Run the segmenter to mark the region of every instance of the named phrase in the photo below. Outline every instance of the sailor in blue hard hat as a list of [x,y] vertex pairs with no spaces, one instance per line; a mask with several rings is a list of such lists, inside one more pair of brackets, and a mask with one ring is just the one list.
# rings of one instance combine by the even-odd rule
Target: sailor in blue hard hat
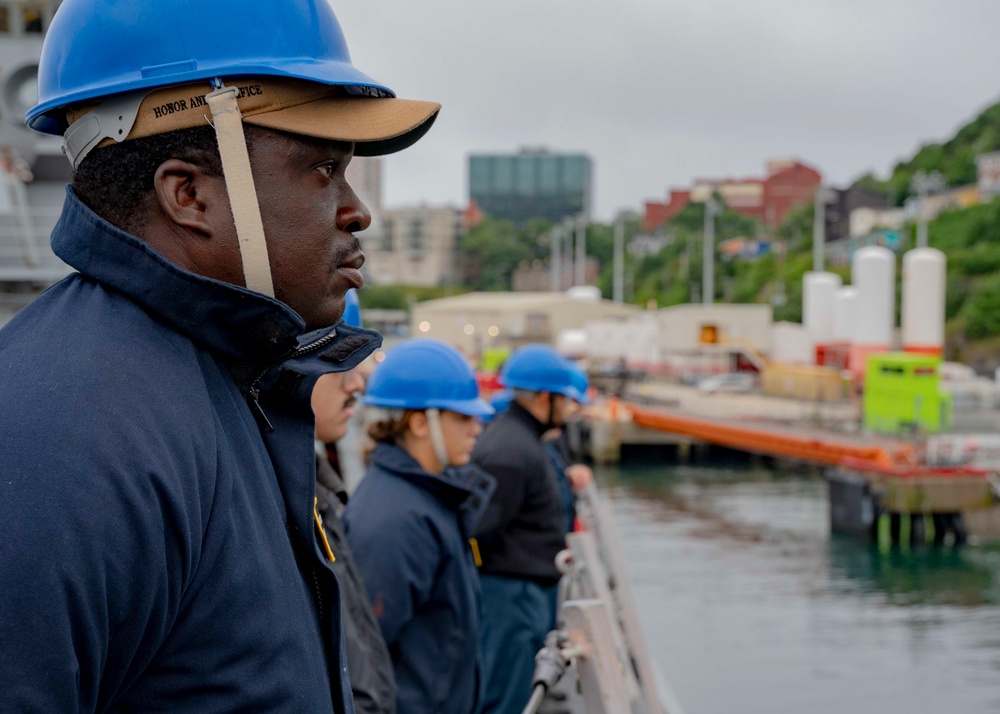
[[556,555],[565,548],[567,515],[559,488],[559,480],[542,442],[546,433],[565,424],[578,402],[585,400],[574,366],[549,346],[539,344],[522,347],[507,359],[500,374],[500,383],[514,395],[509,408],[492,422],[477,444],[472,460],[497,480],[496,491],[478,529],[482,561],[483,639],[485,687],[482,713],[519,714],[529,700],[535,656],[554,623],[552,606],[560,576],[555,564]]
[[372,219],[344,176],[351,158],[396,152],[418,140],[434,122],[439,104],[397,99],[390,88],[353,67],[340,26],[327,0],[63,0],[48,29],[38,68],[39,102],[25,118],[30,128],[61,137],[74,177],[52,239],[53,250],[76,271],[46,291],[0,331],[0,435],[0,543],[5,602],[18,616],[0,615],[0,689],[5,709],[21,711],[352,712],[353,705],[343,646],[340,591],[315,518],[314,423],[309,399],[320,374],[352,370],[381,345],[379,334],[339,323],[349,287],[360,287],[363,256],[357,235]]
[[397,714],[473,714],[477,711],[481,674],[479,650],[480,614],[476,543],[470,539],[494,488],[493,479],[470,464],[470,455],[481,428],[479,419],[493,411],[479,396],[475,374],[458,349],[437,340],[414,339],[395,346],[373,372],[363,402],[379,414],[368,430],[376,445],[366,474],[343,514],[348,537],[392,657],[398,689]]

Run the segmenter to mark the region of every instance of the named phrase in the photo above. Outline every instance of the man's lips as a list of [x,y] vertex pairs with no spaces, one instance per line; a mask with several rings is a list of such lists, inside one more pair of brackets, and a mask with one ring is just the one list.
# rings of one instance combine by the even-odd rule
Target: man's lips
[[357,253],[342,261],[338,267],[343,268],[347,268],[360,269],[363,265],[365,261],[365,257],[363,253]]
[[365,261],[364,254],[357,254],[350,259],[341,262],[338,268],[338,272],[342,274],[352,286],[359,289],[363,287],[364,280],[360,270]]

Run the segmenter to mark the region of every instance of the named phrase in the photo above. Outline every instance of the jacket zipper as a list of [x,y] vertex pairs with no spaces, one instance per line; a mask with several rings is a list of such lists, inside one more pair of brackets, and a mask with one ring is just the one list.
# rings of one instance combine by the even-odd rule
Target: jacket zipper
[[329,334],[310,344],[300,347],[293,348],[271,363],[254,378],[248,388],[248,396],[250,400],[250,405],[256,416],[266,427],[269,431],[273,432],[274,428],[259,402],[260,394],[259,383],[271,370],[288,360],[313,352],[327,345],[337,337],[337,331],[333,330]]
[[[333,330],[325,336],[314,342],[304,346],[294,348],[288,351],[268,365],[250,383],[247,392],[252,410],[257,418],[266,426],[268,430],[273,432],[274,428],[259,402],[260,396],[259,383],[271,370],[288,360],[317,351],[332,342],[337,336],[337,331]],[[321,628],[325,627],[325,611],[323,594],[315,563],[310,559],[308,547],[305,554],[307,561],[316,600],[319,619]]]

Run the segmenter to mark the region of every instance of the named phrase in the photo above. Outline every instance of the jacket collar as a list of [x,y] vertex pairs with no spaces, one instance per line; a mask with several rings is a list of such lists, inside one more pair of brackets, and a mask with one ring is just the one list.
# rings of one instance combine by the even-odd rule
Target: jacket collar
[[512,401],[507,412],[497,419],[505,417],[504,416],[524,425],[540,437],[549,428],[532,415],[528,410],[515,401]]
[[62,213],[52,235],[52,246],[56,255],[85,276],[126,295],[153,315],[187,337],[237,362],[260,363],[275,359],[294,348],[305,329],[302,319],[288,306],[276,300],[254,292],[180,269],[143,241],[113,226],[82,203],[68,186]]
[[371,463],[385,472],[405,480],[430,493],[450,509],[458,512],[464,532],[471,535],[489,502],[496,487],[496,482],[494,478],[471,463],[462,467],[446,469],[442,474],[432,474],[424,470],[414,458],[400,446],[382,443],[378,443],[372,454]]

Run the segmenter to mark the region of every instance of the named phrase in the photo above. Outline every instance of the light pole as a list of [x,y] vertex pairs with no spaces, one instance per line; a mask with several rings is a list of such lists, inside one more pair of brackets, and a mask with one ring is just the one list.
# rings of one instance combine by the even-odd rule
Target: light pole
[[551,246],[550,264],[551,276],[551,290],[558,293],[561,289],[561,278],[562,260],[561,255],[562,233],[561,227],[557,225],[552,227],[550,234]]
[[575,226],[573,218],[565,218],[562,224],[562,236],[565,241],[564,248],[564,262],[566,265],[561,267],[564,271],[561,275],[568,275],[568,280],[571,287],[574,283],[575,275],[575,258],[574,254],[575,234]]
[[925,208],[925,204],[929,193],[942,190],[946,184],[941,173],[937,171],[927,172],[920,170],[913,175],[911,182],[911,188],[917,192],[918,199],[917,232],[916,239],[917,247],[928,247],[928,229]]
[[613,279],[613,301],[620,303],[624,302],[624,218],[620,213],[616,219],[614,227]]
[[836,192],[821,185],[816,188],[814,195],[813,254],[813,271],[820,272],[824,270],[825,254],[824,256],[826,238],[825,231],[825,211],[827,202],[836,198]]
[[714,217],[719,213],[721,208],[714,198],[709,195],[704,204],[703,262],[702,297],[702,303],[706,305],[714,304],[714,280],[715,230]]
[[574,283],[576,285],[582,285],[586,284],[585,264],[586,260],[586,231],[587,221],[584,215],[580,215],[577,220],[576,225],[576,234],[577,238],[576,249],[576,273]]

